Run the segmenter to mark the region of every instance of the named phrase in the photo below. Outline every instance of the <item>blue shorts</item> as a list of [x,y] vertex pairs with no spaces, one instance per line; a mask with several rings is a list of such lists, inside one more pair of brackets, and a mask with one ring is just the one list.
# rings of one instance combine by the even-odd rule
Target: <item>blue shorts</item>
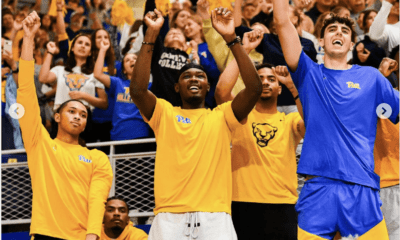
[[380,207],[382,203],[379,196],[379,191],[365,186],[322,177],[316,177],[305,182],[305,184],[300,194],[296,207],[296,211],[298,212],[299,240],[306,239],[333,239],[337,231],[343,237],[354,236],[358,235],[359,239],[389,240],[385,222]]

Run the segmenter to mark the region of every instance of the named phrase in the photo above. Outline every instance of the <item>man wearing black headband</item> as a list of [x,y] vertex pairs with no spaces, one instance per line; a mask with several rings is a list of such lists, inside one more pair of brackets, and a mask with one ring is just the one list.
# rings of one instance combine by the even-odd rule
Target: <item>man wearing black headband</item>
[[[236,38],[232,13],[226,9],[219,8],[212,11],[212,22],[213,26],[225,40],[236,58],[246,88],[239,93],[233,101],[222,104],[213,110],[205,109],[205,97],[210,87],[207,76],[201,66],[192,64],[184,66],[175,86],[175,91],[181,95],[182,107],[173,107],[169,102],[155,97],[153,93],[147,89],[154,43],[164,22],[162,15],[157,9],[146,14],[144,20],[148,28],[135,67],[130,87],[130,92],[132,99],[139,109],[144,118],[154,130],[157,142],[157,149],[155,171],[155,217],[148,239],[237,239],[231,217],[232,183],[230,149],[231,133],[235,128],[246,122],[247,116],[255,105],[262,91],[262,84],[255,68],[240,43],[240,38]],[[254,42],[256,37],[251,38]]]

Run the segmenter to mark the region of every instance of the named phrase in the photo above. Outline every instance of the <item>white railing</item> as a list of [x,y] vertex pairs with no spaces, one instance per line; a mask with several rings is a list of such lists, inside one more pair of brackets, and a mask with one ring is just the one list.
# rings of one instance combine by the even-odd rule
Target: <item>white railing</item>
[[[93,143],[86,144],[89,147],[110,147],[110,154],[108,155],[114,176],[112,187],[108,196],[120,195],[126,199],[131,210],[130,209],[129,217],[147,217],[154,216],[152,209],[154,208],[154,197],[153,193],[155,152],[125,153],[127,154],[115,154],[115,146],[120,145],[151,143],[155,143],[155,138],[147,139]],[[27,162],[18,162],[14,163],[2,163],[2,177],[1,181],[2,185],[2,213],[1,215],[2,225],[31,223],[32,198],[31,181]],[[24,149],[8,150],[2,151],[2,155],[7,154],[22,154],[26,153]]]

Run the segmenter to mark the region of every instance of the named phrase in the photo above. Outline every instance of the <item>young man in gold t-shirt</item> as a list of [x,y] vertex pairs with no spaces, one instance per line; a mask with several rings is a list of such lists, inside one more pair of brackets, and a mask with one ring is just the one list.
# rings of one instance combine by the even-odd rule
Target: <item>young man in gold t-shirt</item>
[[[135,66],[130,88],[130,92],[132,99],[140,111],[143,117],[154,131],[157,143],[154,191],[156,205],[154,211],[156,215],[149,234],[149,239],[167,239],[180,240],[195,239],[199,240],[218,239],[237,239],[233,226],[231,217],[232,183],[230,153],[231,132],[242,122],[246,120],[248,114],[253,108],[261,93],[261,81],[251,61],[240,44],[240,38],[236,38],[232,13],[226,9],[220,8],[212,11],[213,27],[219,32],[230,48],[238,62],[246,88],[236,96],[234,100],[221,105],[213,110],[205,109],[205,97],[210,88],[206,73],[201,66],[191,63],[186,65],[180,69],[180,75],[175,86],[175,91],[180,94],[183,103],[181,107],[173,107],[169,102],[155,97],[153,93],[147,89],[149,78],[153,45],[163,24],[164,19],[158,9],[145,15],[144,21],[148,28],[144,37],[144,41]],[[255,35],[252,40],[256,39]]]
[[87,120],[87,109],[80,101],[72,100],[63,103],[55,115],[55,119],[58,124],[58,133],[56,139],[51,139],[46,129],[42,124],[34,82],[34,74],[33,43],[35,35],[40,26],[40,19],[36,12],[32,12],[23,22],[24,33],[20,65],[19,87],[17,93],[17,103],[21,104],[25,110],[25,114],[19,119],[24,143],[28,158],[28,163],[32,184],[33,195],[32,204],[32,219],[30,233],[35,240],[52,239],[77,239],[96,240],[100,236],[104,211],[104,204],[107,198],[112,182],[112,170],[108,158],[104,153],[97,150],[90,150],[79,145],[79,134],[84,131]]
[[[297,98],[297,91],[285,66],[274,67],[268,63],[256,66],[263,85],[263,91],[255,107],[248,116],[247,121],[244,125],[235,129],[232,133],[232,175],[233,179],[232,214],[233,222],[239,239],[297,239],[297,215],[295,209],[295,204],[297,200],[297,169],[295,153],[296,147],[305,134],[304,123],[299,113],[291,113],[287,115],[277,111],[277,99],[282,89],[280,83],[285,84],[292,93],[300,112],[302,111],[300,102]],[[232,90],[237,81],[239,72],[236,61],[234,59],[221,75],[216,91],[217,105],[230,100],[234,97]],[[254,46],[244,41],[244,48],[250,52]]]

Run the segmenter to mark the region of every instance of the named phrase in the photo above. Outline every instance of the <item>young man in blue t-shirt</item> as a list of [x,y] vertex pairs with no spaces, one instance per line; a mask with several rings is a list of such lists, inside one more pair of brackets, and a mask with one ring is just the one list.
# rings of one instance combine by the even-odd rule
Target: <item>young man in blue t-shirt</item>
[[[296,209],[298,213],[299,239],[332,239],[337,231],[344,237],[358,235],[360,239],[388,239],[387,231],[380,207],[381,203],[379,196],[379,176],[374,173],[374,165],[373,150],[378,116],[376,112],[380,104],[385,103],[389,105],[392,111],[389,119],[396,123],[399,112],[399,93],[392,88],[390,84],[377,69],[348,64],[346,56],[348,51],[354,47],[355,33],[353,29],[351,20],[334,16],[324,22],[319,41],[325,52],[325,63],[321,65],[316,64],[307,57],[302,50],[300,42],[295,29],[288,18],[288,10],[289,6],[287,1],[274,0],[274,19],[286,62],[291,72],[292,78],[298,90],[303,107],[306,130],[301,158],[298,167],[298,173],[307,175],[307,180],[297,202]],[[389,107],[385,107],[385,111],[389,111]]]

